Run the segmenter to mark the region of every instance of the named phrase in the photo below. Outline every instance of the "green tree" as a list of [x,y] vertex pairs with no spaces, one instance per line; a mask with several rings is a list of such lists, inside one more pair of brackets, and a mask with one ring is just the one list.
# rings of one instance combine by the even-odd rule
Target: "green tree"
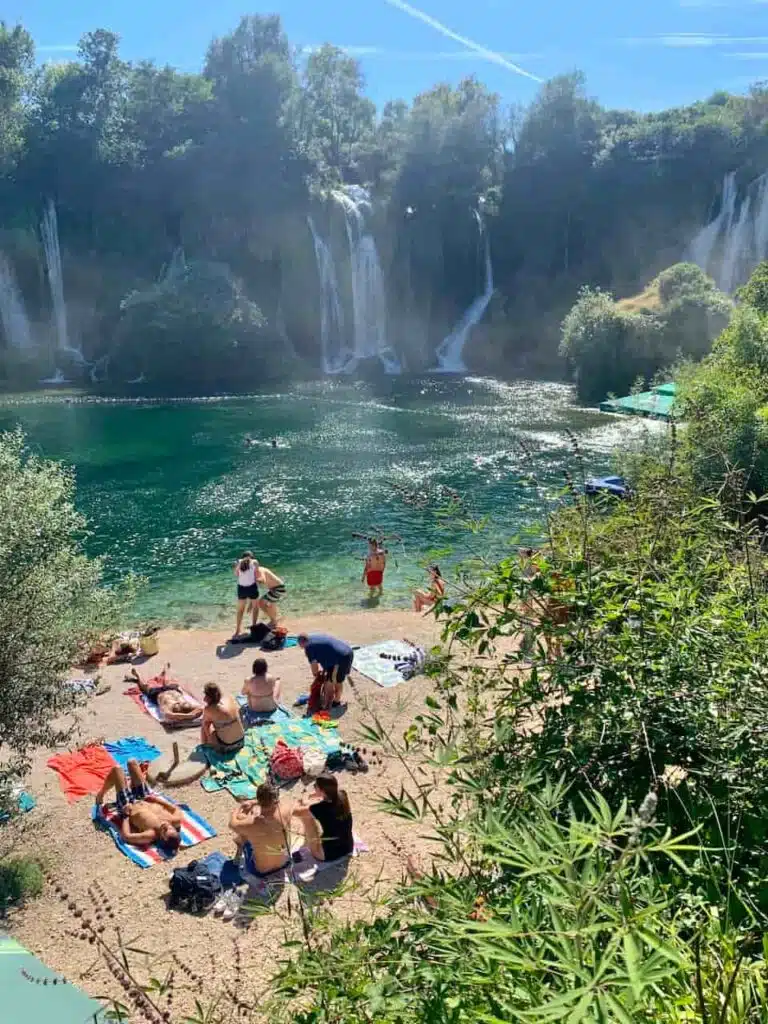
[[763,261],[754,271],[746,285],[738,291],[738,299],[746,305],[751,307],[763,316],[768,314],[768,261]]
[[364,82],[359,63],[337,47],[327,44],[315,50],[308,57],[303,75],[301,95],[298,105],[299,115],[299,130],[307,151],[318,166],[321,176],[330,180],[342,180],[355,171],[360,156],[374,139],[375,105],[361,94]]
[[215,259],[224,259],[242,271],[253,271],[252,260],[271,260],[291,212],[301,209],[306,193],[303,162],[298,158],[292,130],[285,117],[298,84],[290,47],[278,17],[254,15],[242,18],[235,31],[212,42],[206,57],[204,76],[212,85],[213,99],[200,130],[198,145],[187,154],[189,173],[182,233]]
[[609,393],[627,392],[638,376],[648,381],[662,370],[669,370],[681,357],[701,358],[709,351],[713,340],[725,327],[732,312],[732,303],[696,265],[681,262],[665,270],[639,295],[617,302],[608,293],[588,288],[582,290],[576,303],[563,322],[560,351],[572,369],[580,399],[597,403]]
[[28,770],[32,753],[38,748],[53,745],[67,735],[65,714],[76,705],[71,691],[62,686],[62,680],[104,630],[114,627],[120,604],[117,593],[101,586],[101,562],[88,558],[81,549],[85,522],[74,506],[74,475],[70,470],[28,452],[21,433],[0,434],[0,752],[0,801],[6,806],[9,785]]
[[572,370],[579,398],[584,402],[595,403],[604,399],[609,392],[623,393],[629,389],[638,376],[645,376],[649,368],[649,356],[662,325],[653,313],[621,310],[610,294],[588,288],[583,288],[576,303],[563,321],[561,351]]
[[117,345],[110,358],[109,379],[116,388],[140,377],[146,387],[156,392],[173,394],[181,385],[185,392],[210,394],[232,388],[233,381],[241,391],[248,391],[266,381],[280,380],[293,368],[290,355],[281,347],[274,347],[274,337],[264,331],[264,319],[258,307],[247,298],[240,284],[224,264],[193,262],[170,270],[158,283],[146,289],[129,294],[122,303],[122,315],[117,327]]
[[34,64],[34,45],[31,35],[19,24],[10,29],[4,21],[0,21],[0,172],[9,170],[22,147],[25,116],[23,97]]

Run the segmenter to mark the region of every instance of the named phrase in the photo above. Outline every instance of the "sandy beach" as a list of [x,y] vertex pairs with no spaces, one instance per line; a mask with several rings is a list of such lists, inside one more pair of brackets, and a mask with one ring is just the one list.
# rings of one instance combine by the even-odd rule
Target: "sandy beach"
[[[168,864],[141,870],[118,852],[110,838],[95,829],[90,818],[91,803],[88,797],[69,805],[61,792],[56,774],[44,765],[50,752],[40,752],[26,786],[37,797],[38,807],[26,817],[20,849],[45,854],[56,879],[86,911],[92,909],[85,890],[96,881],[110,894],[121,933],[155,958],[172,951],[201,976],[234,979],[232,939],[237,938],[253,991],[263,990],[282,953],[281,939],[295,931],[296,914],[289,915],[290,886],[286,887],[274,905],[244,929],[210,915],[199,917],[167,911],[164,901],[168,888]],[[350,863],[344,893],[333,900],[333,914],[343,918],[371,915],[371,894],[403,876],[406,855],[429,856],[429,844],[419,837],[423,829],[380,812],[376,803],[389,789],[398,790],[404,773],[398,761],[385,757],[366,774],[343,773],[339,778],[351,798],[356,831],[371,849]],[[11,917],[12,934],[47,964],[95,996],[121,997],[119,988],[90,945],[66,936],[75,923],[68,909],[47,886],[43,896]],[[227,630],[167,631],[160,634],[160,653],[139,667],[149,677],[170,661],[174,675],[200,693],[207,681],[217,681],[225,692],[238,693],[257,650],[248,646],[226,646]],[[200,736],[196,728],[169,734],[124,695],[126,665],[105,667],[99,671],[110,692],[92,699],[82,713],[70,750],[91,739],[116,739],[123,736],[141,735],[165,752],[177,741],[183,756],[194,748]],[[359,726],[370,718],[371,710],[399,735],[421,707],[431,685],[421,676],[392,689],[383,689],[354,672],[355,692],[347,686],[348,709],[339,722],[340,739],[370,748],[359,736]],[[287,620],[286,625],[292,633],[322,629],[355,645],[405,637],[424,646],[436,642],[438,631],[436,621],[407,612],[370,612]],[[179,854],[173,863],[182,864],[218,849],[229,855],[235,849],[227,825],[235,801],[227,791],[209,794],[197,782],[172,791],[174,798],[189,804],[218,830],[217,838]],[[272,673],[282,676],[284,704],[288,705],[309,688],[310,674],[305,656],[298,647],[267,655]],[[308,889],[331,889],[341,880],[337,871],[328,869]]]

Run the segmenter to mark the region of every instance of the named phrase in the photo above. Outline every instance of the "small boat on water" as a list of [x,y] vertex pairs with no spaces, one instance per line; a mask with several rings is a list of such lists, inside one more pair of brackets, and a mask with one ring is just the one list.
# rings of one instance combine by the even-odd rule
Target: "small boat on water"
[[586,480],[584,489],[587,496],[609,495],[620,498],[625,498],[629,496],[630,490],[624,479],[619,476],[609,476],[605,477],[593,477]]

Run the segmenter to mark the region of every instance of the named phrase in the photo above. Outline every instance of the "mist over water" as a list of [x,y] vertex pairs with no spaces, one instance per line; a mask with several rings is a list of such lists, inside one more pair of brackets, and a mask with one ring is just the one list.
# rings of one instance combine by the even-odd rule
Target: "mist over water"
[[[350,535],[375,525],[402,536],[402,543],[392,542],[383,608],[407,605],[414,586],[424,580],[421,562],[433,548],[455,547],[454,558],[469,553],[503,555],[515,533],[535,524],[563,486],[563,469],[574,464],[563,430],[578,434],[590,473],[608,470],[612,448],[629,435],[648,428],[643,422],[605,417],[573,406],[571,389],[559,384],[445,378],[390,378],[375,387],[335,380],[300,386],[286,393],[230,400],[162,404],[33,402],[0,408],[0,430],[20,423],[34,448],[77,466],[78,502],[94,533],[87,544],[92,553],[106,555],[108,575],[113,580],[131,569],[151,580],[138,602],[138,617],[188,624],[207,624],[231,617],[234,593],[231,563],[245,547],[287,580],[286,614],[334,608],[361,608],[362,545]],[[403,502],[399,489],[424,492],[441,485],[458,490],[476,517],[488,517],[488,528],[470,543],[462,530],[439,528],[432,511]],[[529,459],[523,456],[521,440],[536,453]],[[265,443],[246,447],[246,434]],[[272,450],[269,439],[278,436],[281,447]]]

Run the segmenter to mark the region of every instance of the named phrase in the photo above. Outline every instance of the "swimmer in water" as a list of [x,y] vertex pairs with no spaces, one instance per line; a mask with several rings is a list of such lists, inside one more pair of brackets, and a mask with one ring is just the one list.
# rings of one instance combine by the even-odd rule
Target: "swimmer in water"
[[272,438],[271,443],[272,448],[276,448],[278,447],[278,443],[276,438]]
[[368,538],[368,553],[365,560],[362,582],[366,583],[369,589],[369,599],[373,600],[381,597],[383,592],[383,581],[388,551],[380,546],[376,537]]

